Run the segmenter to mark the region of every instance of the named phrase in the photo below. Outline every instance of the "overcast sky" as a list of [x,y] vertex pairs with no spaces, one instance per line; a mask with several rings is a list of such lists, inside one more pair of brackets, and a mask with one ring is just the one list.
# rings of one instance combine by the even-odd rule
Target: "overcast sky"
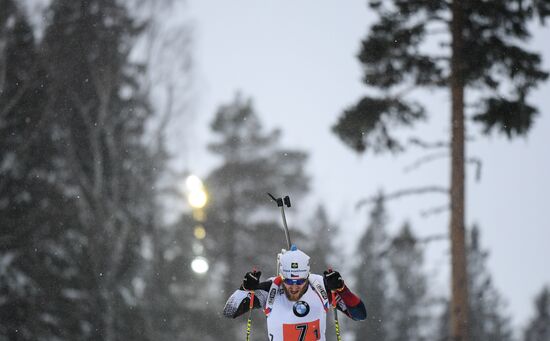
[[[194,134],[179,143],[187,150],[185,158],[199,175],[205,175],[218,162],[208,155],[205,146],[210,139],[208,125],[219,105],[230,102],[237,90],[251,99],[267,130],[278,127],[283,131],[282,145],[303,150],[311,154],[307,169],[313,178],[311,201],[302,203],[296,202],[287,216],[291,224],[305,221],[315,203],[323,202],[329,209],[332,219],[338,222],[346,235],[338,239],[348,256],[353,258],[356,236],[364,232],[368,209],[355,210],[355,203],[381,189],[388,193],[398,189],[428,185],[448,186],[449,160],[445,159],[431,163],[416,171],[406,173],[403,169],[427,152],[416,149],[403,156],[358,155],[343,145],[330,130],[344,108],[356,103],[365,91],[360,81],[362,74],[356,57],[360,44],[374,18],[366,6],[367,0],[330,1],[308,0],[295,1],[251,0],[214,1],[191,0],[185,9],[194,26],[195,91],[198,95],[193,108],[196,117]],[[542,112],[528,138],[511,141],[499,136],[479,137],[467,147],[467,156],[482,158],[483,164],[481,181],[475,182],[473,166],[467,168],[467,224],[477,223],[481,228],[482,245],[490,251],[489,265],[497,288],[508,301],[508,310],[516,327],[522,327],[533,311],[532,301],[544,284],[550,284],[550,225],[548,195],[550,191],[550,85],[545,84],[531,97]],[[402,199],[388,204],[391,231],[395,231],[408,219],[419,236],[447,233],[448,213],[422,218],[420,211],[447,204],[448,199],[441,195],[427,195]],[[427,104],[431,120],[419,130],[426,141],[448,139],[450,103],[448,93],[442,92],[429,93],[420,91],[416,98]],[[427,269],[439,294],[446,294],[449,262],[447,241],[428,245]],[[543,46],[543,35],[548,38],[550,31],[538,29],[536,37],[528,46],[543,53],[545,69],[550,69],[550,48]],[[469,134],[479,136],[479,127],[470,126]]]

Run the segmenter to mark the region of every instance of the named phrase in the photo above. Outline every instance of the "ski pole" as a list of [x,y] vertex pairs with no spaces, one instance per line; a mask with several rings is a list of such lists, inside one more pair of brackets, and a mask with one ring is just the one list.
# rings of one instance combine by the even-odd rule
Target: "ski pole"
[[[284,210],[285,203],[287,207],[291,207],[290,199],[289,196],[285,196],[285,198],[275,198],[272,194],[268,193],[267,193],[270,197],[272,200],[276,202],[277,206],[281,208],[281,213],[285,235],[286,240],[287,244],[287,250],[290,250],[292,244],[291,243],[289,231]],[[279,268],[280,264],[279,262],[279,258],[277,258],[276,271],[276,272],[279,276]]]
[[338,317],[337,310],[336,305],[337,307],[337,301],[336,303],[337,296],[336,292],[332,291],[332,303],[334,314],[334,319],[336,335],[338,341],[341,341],[340,330],[339,322]]
[[[336,332],[337,341],[341,341],[340,330],[338,315],[337,310],[337,293],[333,290],[331,291],[332,297],[332,304],[334,315],[335,330]],[[331,267],[328,268],[329,272],[333,271]]]
[[246,341],[249,341],[250,339],[251,327],[251,315],[254,303],[254,299],[255,295],[254,291],[250,291],[250,298],[249,311],[248,315],[247,326]]
[[291,204],[290,199],[288,195],[283,198],[275,198],[272,194],[268,193],[267,193],[271,198],[273,200],[277,203],[277,206],[281,208],[281,213],[285,235],[287,244],[287,248],[289,251],[292,244],[291,243],[290,236],[284,210],[284,206],[291,207]]
[[[255,294],[254,290],[250,290],[250,295],[249,310],[247,324],[246,337],[246,341],[249,341],[250,339],[251,327],[251,314],[253,309]],[[254,273],[258,270],[257,269],[254,265],[252,272]]]

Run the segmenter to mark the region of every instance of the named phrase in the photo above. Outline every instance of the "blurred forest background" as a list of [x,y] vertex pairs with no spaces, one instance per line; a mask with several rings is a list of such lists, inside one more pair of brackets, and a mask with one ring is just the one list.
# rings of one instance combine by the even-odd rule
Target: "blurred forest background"
[[[220,161],[202,181],[209,201],[194,207],[183,202],[191,194],[183,184],[189,172],[172,166],[179,154],[168,147],[167,129],[192,130],[188,107],[195,94],[191,83],[193,31],[189,23],[163,20],[176,4],[170,0],[52,0],[37,8],[32,1],[0,0],[0,340],[232,340],[245,338],[245,321],[224,319],[221,314],[226,298],[240,285],[243,274],[256,264],[268,276],[275,274],[275,256],[285,244],[278,210],[265,193],[288,194],[297,203],[311,193],[311,175],[307,173],[308,152],[281,144],[282,129],[266,127],[252,99],[239,93],[215,112],[210,127],[208,151]],[[430,145],[419,139],[400,142],[391,133],[424,118],[426,112],[418,103],[403,100],[410,87],[448,88],[450,56],[421,54],[420,46],[427,30],[444,30],[450,11],[446,1],[420,1],[366,2],[380,19],[366,36],[358,58],[363,67],[365,84],[376,92],[334,116],[334,136],[357,152],[402,152],[407,144],[434,151],[417,166],[450,151],[450,142]],[[356,236],[355,262],[344,278],[365,301],[369,315],[367,323],[342,322],[346,340],[450,340],[450,296],[437,296],[424,265],[426,244],[448,238],[447,234],[419,238],[412,223],[404,222],[397,233],[390,233],[387,200],[428,191],[450,193],[446,188],[418,188],[395,193],[365,193],[367,213],[365,234]],[[461,65],[463,84],[475,90],[479,104],[471,117],[489,133],[496,130],[511,138],[528,134],[538,112],[546,112],[527,103],[527,94],[548,76],[536,51],[526,51],[506,39],[520,41],[529,38],[529,24],[550,15],[550,1],[470,1],[465,1],[468,49],[480,52]],[[543,282],[532,304],[532,314],[519,329],[512,325],[504,296],[496,289],[487,262],[490,252],[482,242],[483,226],[465,226],[470,340],[550,341],[550,287]],[[343,252],[333,241],[345,231],[321,204],[305,218],[312,229],[307,235],[290,221],[293,240],[312,257],[313,272],[343,265]],[[259,311],[252,324],[253,340],[265,340],[265,320]],[[329,321],[327,338],[334,341],[334,328]],[[441,26],[425,27],[433,19]],[[466,159],[463,163],[479,164],[479,160]]]

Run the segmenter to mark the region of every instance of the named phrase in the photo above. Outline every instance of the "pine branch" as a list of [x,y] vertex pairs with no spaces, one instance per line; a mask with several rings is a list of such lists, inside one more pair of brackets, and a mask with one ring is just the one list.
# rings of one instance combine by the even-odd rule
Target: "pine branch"
[[[413,188],[396,191],[396,192],[383,196],[384,200],[390,200],[399,199],[406,196],[423,194],[434,193],[439,193],[449,195],[450,193],[449,189],[443,187],[437,186],[427,186],[425,187]],[[365,199],[360,200],[356,205],[356,209],[358,209],[365,205],[375,203],[380,198],[379,194]]]
[[409,172],[416,169],[425,164],[440,159],[449,157],[449,153],[447,152],[443,152],[441,153],[436,153],[427,155],[421,158],[416,160],[413,164],[410,165],[405,167],[404,170],[405,172]]
[[420,243],[426,244],[435,241],[446,240],[450,239],[449,238],[447,234],[439,234],[437,235],[433,235],[418,239],[417,242]]
[[418,138],[409,138],[409,143],[425,149],[446,148],[450,148],[450,143],[445,141],[427,142],[424,141]]
[[[416,238],[412,239],[414,243],[414,244],[418,245],[419,244],[425,244],[429,243],[433,241],[446,240],[449,238],[447,234],[439,234],[435,235],[431,235],[426,237],[420,238]],[[392,240],[394,241],[391,245],[390,243],[390,247],[395,247],[396,242],[399,243],[399,242],[405,240],[399,237],[397,237]]]
[[399,100],[401,99],[410,93],[414,90],[418,88],[419,87],[415,84],[411,84],[410,86],[405,88],[398,92],[394,94],[389,96],[389,99],[392,100]]
[[466,161],[467,164],[474,164],[475,168],[475,178],[477,182],[479,182],[481,178],[482,162],[480,158],[476,157],[470,157],[472,158],[468,158]]
[[[28,82],[24,82],[21,86],[19,86],[16,92],[9,100],[3,108],[1,109],[0,114],[0,120],[3,120],[11,111],[20,100],[23,99],[23,96],[30,87],[31,83],[29,80]],[[1,87],[0,90],[2,90]]]
[[450,210],[450,205],[447,204],[447,205],[437,207],[433,207],[433,208],[421,211],[420,215],[424,218],[426,218],[430,216],[435,215],[446,212]]

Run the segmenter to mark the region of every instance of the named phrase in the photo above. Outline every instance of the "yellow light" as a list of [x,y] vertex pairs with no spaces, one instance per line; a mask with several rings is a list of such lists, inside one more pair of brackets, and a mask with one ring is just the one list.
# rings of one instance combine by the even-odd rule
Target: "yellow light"
[[200,222],[204,222],[206,218],[206,214],[205,214],[204,210],[200,209],[193,209],[192,213],[193,217],[194,220]]
[[189,193],[188,196],[188,201],[192,208],[203,208],[206,204],[208,200],[206,192],[203,190],[199,190],[201,191],[194,191]]
[[201,225],[197,225],[194,230],[194,234],[195,238],[199,239],[200,240],[204,239],[206,236],[206,232],[205,228]]
[[201,179],[197,176],[195,175],[191,175],[187,177],[185,181],[186,187],[188,191],[195,191],[202,190],[203,188],[203,183]]
[[191,268],[194,272],[198,274],[202,274],[206,273],[209,269],[209,265],[207,259],[203,257],[197,256],[191,263]]

